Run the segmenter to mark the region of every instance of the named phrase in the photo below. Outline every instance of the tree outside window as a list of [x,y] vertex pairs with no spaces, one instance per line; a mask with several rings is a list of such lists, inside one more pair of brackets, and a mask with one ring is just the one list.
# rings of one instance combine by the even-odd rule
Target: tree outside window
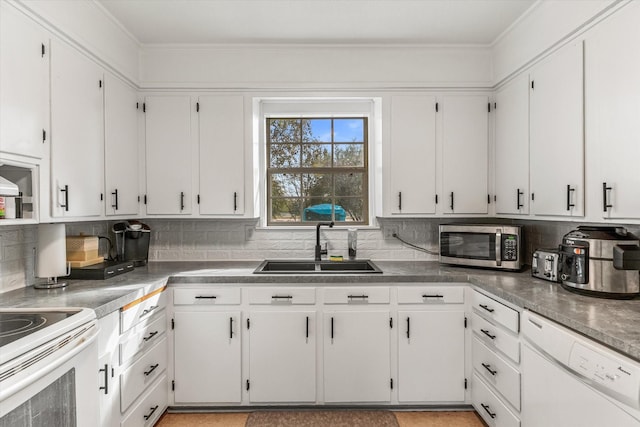
[[337,223],[368,224],[367,118],[361,117],[339,118],[267,118],[267,139],[268,225],[289,225],[332,220]]

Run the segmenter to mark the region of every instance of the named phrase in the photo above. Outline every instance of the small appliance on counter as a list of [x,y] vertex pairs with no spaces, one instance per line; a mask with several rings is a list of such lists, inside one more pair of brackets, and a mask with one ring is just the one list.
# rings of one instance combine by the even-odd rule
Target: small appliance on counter
[[560,255],[558,249],[536,249],[533,254],[531,268],[531,276],[554,282],[558,282],[559,280],[558,272]]
[[440,263],[464,266],[481,267],[504,270],[520,270],[523,265],[523,233],[522,226],[498,224],[470,224],[458,223],[456,224],[440,224],[439,231]]
[[123,222],[119,222],[113,225],[113,231],[116,237],[116,247],[117,259],[120,261],[132,261],[135,267],[147,265],[151,231],[149,226],[136,220],[130,220]]
[[106,260],[104,256],[99,255],[99,239],[107,239],[99,236],[92,236],[79,235],[77,236],[66,236],[66,258],[71,267],[68,279],[93,280],[102,280],[122,274],[135,268],[132,261],[121,261],[113,260],[111,254],[111,248],[109,248],[109,253]]
[[560,256],[561,260],[559,274],[562,286],[569,290],[605,298],[632,298],[639,295],[640,289],[640,265],[636,260],[640,242],[637,237],[626,231],[624,227],[604,226],[580,226],[564,236],[560,248]]

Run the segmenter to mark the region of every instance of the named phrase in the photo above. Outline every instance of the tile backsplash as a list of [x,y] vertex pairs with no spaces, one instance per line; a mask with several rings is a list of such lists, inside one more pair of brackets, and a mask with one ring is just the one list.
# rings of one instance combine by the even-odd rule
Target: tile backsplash
[[[259,260],[273,258],[314,258],[315,228],[299,228],[267,229],[257,227],[256,220],[158,219],[146,219],[142,221],[152,229],[149,257],[151,261]],[[379,228],[358,229],[357,257],[378,260],[437,260],[437,255],[416,250],[391,236],[394,232],[404,240],[435,253],[438,251],[438,224],[445,222],[472,222],[518,224],[524,226],[525,242],[525,261],[528,265],[533,251],[538,248],[557,247],[564,234],[577,227],[581,223],[556,221],[508,220],[492,218],[485,219],[441,218],[411,219],[379,218]],[[37,225],[0,227],[0,293],[34,283],[35,249],[37,245]],[[342,227],[330,229],[323,227],[321,231],[321,243],[328,242],[328,254],[347,256],[347,229]],[[114,237],[110,232],[114,221],[66,223],[66,235],[84,234]],[[631,233],[640,236],[640,225],[623,225]],[[106,254],[107,246],[101,239],[101,254]]]

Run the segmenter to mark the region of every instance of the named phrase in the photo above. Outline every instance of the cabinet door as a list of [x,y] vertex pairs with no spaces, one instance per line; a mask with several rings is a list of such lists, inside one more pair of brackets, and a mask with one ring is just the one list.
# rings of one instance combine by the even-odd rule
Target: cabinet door
[[48,35],[37,25],[7,3],[2,2],[0,17],[0,62],[0,151],[37,158],[43,158],[49,126],[49,46]]
[[201,214],[240,215],[244,213],[245,178],[244,157],[244,100],[242,96],[203,96],[199,98],[199,137],[200,185],[199,210]]
[[107,74],[105,78],[105,165],[106,215],[137,215],[139,203],[138,172],[139,168],[138,153],[136,91],[119,79]]
[[97,390],[98,394],[100,421],[100,426],[105,427],[113,427],[120,426],[120,376],[118,370],[119,363],[118,350],[118,342],[120,337],[119,312],[115,311],[103,317],[98,320],[99,331],[98,340],[98,366],[97,370],[99,389]]
[[249,355],[250,399],[251,403],[284,402],[316,402],[316,356],[315,311],[297,312],[286,312],[251,312],[250,317],[249,342]]
[[443,129],[443,193],[442,201],[445,205],[444,212],[449,213],[482,214],[488,213],[488,96],[448,96],[443,98],[441,105]]
[[527,214],[529,210],[529,79],[527,74],[520,76],[496,93],[495,124],[495,174],[496,214]]
[[147,214],[191,214],[192,204],[192,152],[191,129],[191,102],[189,96],[150,96],[145,99],[144,107],[145,113],[146,145],[146,185],[147,191],[146,196]]
[[576,42],[555,53],[543,63],[532,70],[530,88],[530,137],[532,212],[537,215],[582,216],[584,211],[584,171],[583,98],[583,51],[581,42]]
[[324,402],[389,402],[391,387],[390,360],[390,320],[389,311],[336,311],[324,313]]
[[386,198],[388,207],[387,211],[392,214],[420,214],[435,213],[436,185],[435,187],[436,166],[435,97],[431,96],[395,96],[391,98],[390,143],[389,153],[390,161],[390,192]]
[[636,48],[640,43],[640,4],[632,2],[599,26],[597,31],[587,39],[586,45],[587,89],[590,95],[589,106],[596,110],[593,116],[594,129],[587,128],[588,135],[595,135],[595,141],[599,148],[599,156],[601,172],[599,183],[602,187],[602,194],[597,187],[591,196],[600,200],[601,211],[604,218],[640,218],[640,174],[637,169],[637,163],[640,156],[640,81],[640,51]]
[[399,336],[399,348],[398,401],[403,402],[460,402],[465,400],[464,381],[464,313],[462,309],[447,311],[402,311],[398,312]]
[[241,358],[240,311],[232,312],[175,312],[174,343],[175,403],[241,403]]
[[52,217],[67,217],[98,216],[103,214],[104,164],[103,115],[103,74],[101,68],[70,46],[54,40],[51,44],[51,193]]

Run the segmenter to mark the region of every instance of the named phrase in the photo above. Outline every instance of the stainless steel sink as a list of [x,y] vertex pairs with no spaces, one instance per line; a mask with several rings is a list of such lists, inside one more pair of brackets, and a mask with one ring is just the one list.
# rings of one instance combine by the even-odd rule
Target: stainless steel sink
[[253,274],[359,274],[382,273],[382,270],[370,260],[323,261],[301,260],[265,260],[254,270]]

